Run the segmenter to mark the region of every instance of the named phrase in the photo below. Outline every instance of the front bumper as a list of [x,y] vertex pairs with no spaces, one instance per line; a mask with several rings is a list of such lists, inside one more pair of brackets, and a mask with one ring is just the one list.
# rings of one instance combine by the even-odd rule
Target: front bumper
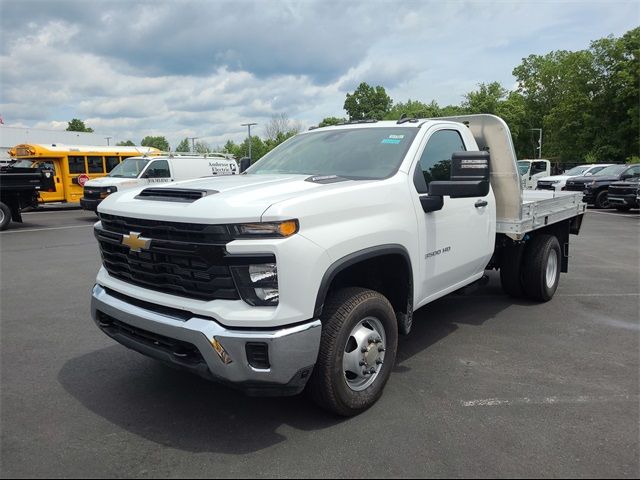
[[613,195],[609,194],[608,200],[611,205],[622,206],[633,208],[638,207],[638,198],[636,194],[620,195]]
[[[166,309],[132,299],[108,290],[99,285],[94,285],[91,306],[92,318],[104,333],[125,346],[158,360],[181,367],[209,379],[220,381],[242,390],[251,395],[295,395],[303,390],[310,376],[318,355],[322,325],[318,319],[291,327],[283,327],[274,330],[228,329],[209,318],[194,316],[185,311]],[[255,368],[249,350],[259,344],[269,356],[262,368]],[[224,349],[224,354],[219,354],[214,347],[215,342]]]
[[97,206],[101,203],[102,199],[93,199],[82,197],[80,200],[81,207],[85,210],[93,211],[97,211]]

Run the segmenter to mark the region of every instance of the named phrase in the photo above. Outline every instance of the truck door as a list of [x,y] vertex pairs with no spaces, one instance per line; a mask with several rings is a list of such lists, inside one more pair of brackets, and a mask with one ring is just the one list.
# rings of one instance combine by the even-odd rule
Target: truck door
[[39,168],[49,169],[54,171],[55,192],[39,192],[39,198],[41,202],[50,202],[65,201],[65,193],[64,184],[62,180],[63,174],[60,158],[51,158],[49,159],[39,159],[37,162]]
[[536,161],[532,162],[530,174],[527,180],[527,188],[534,189],[537,187],[537,183],[540,178],[546,177],[550,175],[550,162],[546,161]]
[[[469,283],[469,279],[483,272],[494,250],[495,234],[495,202],[492,191],[485,198],[452,198],[445,196],[442,210],[425,213],[419,205],[418,210],[418,227],[421,257],[422,300],[432,297],[437,297],[439,292]],[[459,131],[448,127],[428,133],[426,143],[413,172],[414,183],[423,174],[427,189],[430,182],[436,180],[449,180],[450,174],[451,157],[453,153],[468,150]],[[416,186],[417,193],[423,187]]]

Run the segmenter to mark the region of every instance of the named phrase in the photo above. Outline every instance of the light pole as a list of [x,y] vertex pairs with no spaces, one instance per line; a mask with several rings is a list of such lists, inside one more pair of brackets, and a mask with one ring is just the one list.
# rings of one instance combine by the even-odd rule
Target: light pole
[[539,160],[541,158],[542,138],[542,128],[533,128],[529,130],[535,131],[539,131],[539,138],[537,150],[538,150],[538,156]]
[[109,136],[104,138],[107,140],[107,146],[110,146],[110,139],[113,137]]
[[199,139],[199,137],[188,137],[192,142],[192,153],[195,153],[195,139]]
[[252,156],[252,151],[251,132],[251,126],[254,126],[258,124],[256,123],[248,123],[244,124],[241,124],[241,126],[247,126],[248,128],[249,148],[249,158],[251,162]]

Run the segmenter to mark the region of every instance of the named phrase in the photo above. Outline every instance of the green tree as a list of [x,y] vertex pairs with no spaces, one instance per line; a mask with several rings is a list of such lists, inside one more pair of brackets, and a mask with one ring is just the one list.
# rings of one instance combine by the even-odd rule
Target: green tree
[[325,117],[318,125],[318,127],[331,126],[346,123],[347,120],[345,118],[331,117]]
[[209,144],[203,141],[199,141],[194,144],[195,153],[201,154],[205,154],[213,152]]
[[143,146],[156,148],[162,151],[169,151],[170,146],[168,142],[164,136],[147,136],[141,141],[141,145]]
[[180,142],[176,148],[176,152],[181,152],[185,153],[190,152],[190,147],[189,140],[190,139],[186,138]]
[[93,132],[95,131],[91,128],[87,127],[83,121],[79,119],[75,118],[72,119],[72,120],[68,122],[68,126],[65,131],[86,132]]
[[399,120],[403,114],[409,117],[418,118],[429,118],[441,116],[441,110],[436,101],[432,101],[428,105],[422,102],[409,99],[406,103],[399,102],[393,105],[384,117],[385,120]]
[[349,116],[350,120],[358,120],[373,119],[382,120],[392,107],[393,102],[382,86],[372,87],[363,81],[352,94],[347,93],[343,108]]
[[125,140],[127,141],[122,141],[117,143],[116,146],[136,146],[135,143],[130,140]]

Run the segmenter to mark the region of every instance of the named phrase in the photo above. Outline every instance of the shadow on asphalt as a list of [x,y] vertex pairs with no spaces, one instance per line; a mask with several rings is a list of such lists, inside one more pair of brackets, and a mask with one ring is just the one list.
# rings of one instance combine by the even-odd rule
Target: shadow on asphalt
[[281,398],[253,398],[222,385],[208,381],[187,372],[176,370],[117,345],[69,360],[57,376],[64,389],[91,411],[112,423],[136,435],[169,447],[196,453],[211,452],[230,454],[244,454],[258,451],[287,440],[283,434],[278,433],[278,429],[285,424],[304,431],[322,430],[347,420],[323,412],[304,396]]
[[[319,409],[303,395],[289,398],[252,398],[225,386],[207,381],[189,373],[172,369],[120,346],[116,345],[69,360],[59,373],[58,379],[65,390],[89,410],[124,429],[134,434],[163,445],[192,452],[216,452],[230,454],[244,454],[258,451],[287,440],[278,430],[285,424],[302,431],[321,430],[350,420],[333,416]],[[401,363],[457,330],[457,325],[463,323],[480,325],[515,302],[503,294],[494,279],[491,284],[470,295],[451,295],[435,302],[417,312],[412,334],[400,340],[398,360],[395,369],[396,374],[411,371]]]
[[459,324],[473,325],[480,326],[486,321],[492,319],[502,311],[514,305],[532,305],[536,303],[523,299],[515,299],[504,294],[500,285],[499,274],[495,272],[488,272],[490,283],[479,288],[471,293],[451,294],[426,305],[415,312],[412,332],[407,336],[400,336],[397,360],[394,372],[399,373],[411,371],[406,367],[402,363],[440,341],[457,330]]

